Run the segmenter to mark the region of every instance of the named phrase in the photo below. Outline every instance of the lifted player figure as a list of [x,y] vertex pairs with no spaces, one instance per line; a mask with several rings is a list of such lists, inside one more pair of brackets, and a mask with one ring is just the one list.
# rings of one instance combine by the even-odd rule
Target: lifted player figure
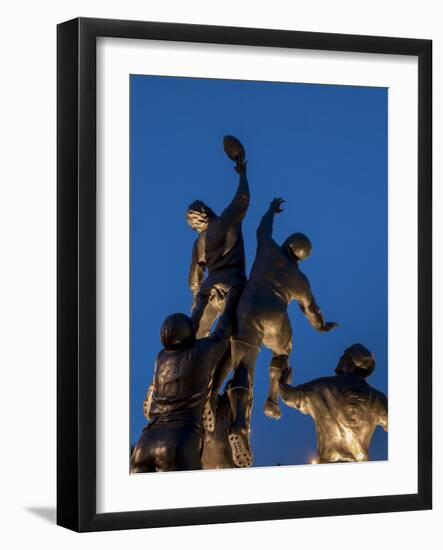
[[[193,247],[191,266],[189,272],[188,283],[193,295],[193,303],[191,317],[198,338],[207,337],[214,322],[231,300],[237,303],[246,283],[244,245],[242,231],[242,223],[249,207],[250,193],[246,172],[247,166],[244,147],[237,138],[227,135],[223,141],[225,152],[229,158],[235,162],[235,169],[239,176],[239,182],[232,201],[218,217],[209,206],[200,200],[194,201],[189,207],[187,213],[187,223],[198,235]],[[215,425],[215,410],[217,395],[232,368],[230,347],[228,348],[218,363],[214,376],[212,394],[206,405],[204,417],[204,428],[211,432]]]
[[282,371],[289,367],[289,358],[292,347],[292,331],[287,309],[291,301],[295,300],[313,328],[322,333],[331,331],[338,324],[325,321],[312,293],[308,279],[300,270],[298,264],[310,255],[312,247],[308,238],[303,233],[295,233],[288,237],[282,245],[278,245],[272,237],[274,216],[282,212],[281,206],[284,200],[277,198],[272,201],[257,230],[257,252],[250,276],[237,308],[237,329],[232,339],[231,350],[234,373],[229,393],[234,419],[229,438],[231,443],[234,461],[238,467],[247,467],[252,465],[252,453],[250,448],[248,412],[251,408],[253,381],[256,359],[262,344],[271,350],[273,355],[269,370],[269,389],[264,411],[268,417],[279,419],[281,415],[278,403],[278,385]]
[[[223,310],[227,301],[238,298],[246,282],[245,267],[245,256],[242,232],[242,223],[249,206],[250,194],[246,171],[245,151],[240,142],[232,136],[225,136],[224,141],[225,151],[235,163],[235,169],[239,175],[239,182],[235,195],[230,203],[218,217],[209,206],[200,200],[194,201],[189,207],[187,213],[187,221],[190,227],[197,232],[198,236],[194,244],[188,282],[194,298],[191,316],[198,338],[208,336],[213,323]],[[216,300],[213,292],[217,293]]]

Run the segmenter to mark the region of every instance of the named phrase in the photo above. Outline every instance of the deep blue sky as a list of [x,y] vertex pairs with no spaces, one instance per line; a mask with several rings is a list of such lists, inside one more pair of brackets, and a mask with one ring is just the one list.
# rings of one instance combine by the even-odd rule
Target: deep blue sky
[[[311,328],[295,303],[290,304],[289,313],[293,329],[293,355],[294,383],[302,383],[321,376],[332,375],[338,359],[345,347],[359,341],[373,352],[377,360],[376,371],[367,381],[387,394],[387,89],[355,87],[143,76],[130,77],[131,108],[131,443],[137,440],[145,423],[142,410],[144,396],[152,377],[155,358],[160,348],[159,329],[164,318],[175,311],[189,313],[192,300],[187,281],[192,245],[196,236],[185,223],[185,211],[194,199],[202,199],[218,213],[226,206],[235,191],[238,177],[223,151],[222,138],[226,133],[239,137],[246,148],[251,196],[251,205],[244,223],[244,234],[248,272],[254,260],[256,245],[255,230],[271,199],[276,196],[285,198],[284,212],[275,219],[274,236],[279,243],[296,230],[306,233],[313,243],[313,254],[301,267],[310,280],[314,294],[327,320],[338,321],[341,327],[328,334],[319,334]],[[278,423],[265,417],[262,408],[266,395],[270,351],[263,349],[256,366],[254,407],[252,421],[252,442],[256,466],[307,463],[316,453],[314,424],[310,418],[282,405],[283,417]],[[372,459],[385,459],[387,455],[387,435],[378,427],[371,450]]]

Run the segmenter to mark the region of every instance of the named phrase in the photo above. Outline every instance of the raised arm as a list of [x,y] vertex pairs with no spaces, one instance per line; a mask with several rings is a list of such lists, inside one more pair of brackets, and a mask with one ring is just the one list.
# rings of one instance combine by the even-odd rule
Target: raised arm
[[241,223],[246,215],[250,200],[250,191],[246,171],[247,161],[238,160],[236,164],[235,169],[239,175],[239,181],[236,192],[231,202],[222,213],[220,219],[229,223]]
[[296,298],[299,305],[300,309],[307,319],[313,328],[320,332],[328,332],[339,325],[334,322],[325,322],[321,311],[315,300],[311,290],[309,282],[305,276],[301,273],[300,273],[302,284],[299,294]]
[[205,269],[205,260],[204,255],[201,250],[202,244],[200,241],[202,237],[200,236],[195,242],[193,247],[191,264],[188,277],[188,285],[191,290],[194,297],[196,296],[199,290],[204,277]]
[[286,201],[280,198],[275,198],[270,204],[269,208],[265,214],[262,218],[260,223],[257,229],[257,240],[259,245],[266,242],[272,240],[273,224],[275,214],[279,214],[283,211],[281,207],[282,203]]

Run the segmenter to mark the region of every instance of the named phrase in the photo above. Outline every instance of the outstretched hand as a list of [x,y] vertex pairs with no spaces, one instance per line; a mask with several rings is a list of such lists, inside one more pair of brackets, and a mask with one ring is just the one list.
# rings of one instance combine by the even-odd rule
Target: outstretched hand
[[320,332],[328,332],[332,330],[337,327],[338,327],[338,323],[334,322],[328,322],[324,323],[320,330]]
[[284,199],[280,198],[274,198],[270,205],[270,209],[273,213],[278,214],[282,212],[283,212],[283,209],[281,207],[281,206],[285,201]]

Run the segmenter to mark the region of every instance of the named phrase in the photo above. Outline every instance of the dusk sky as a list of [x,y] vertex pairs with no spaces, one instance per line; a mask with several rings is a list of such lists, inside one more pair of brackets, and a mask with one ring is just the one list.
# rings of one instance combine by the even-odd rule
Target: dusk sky
[[[357,342],[369,347],[376,359],[376,370],[367,382],[387,394],[387,89],[343,86],[144,76],[130,77],[131,113],[131,424],[131,443],[135,443],[146,423],[143,414],[143,399],[152,378],[155,358],[161,347],[159,332],[164,317],[175,312],[190,313],[192,297],[186,283],[195,234],[185,223],[186,207],[197,198],[204,201],[219,214],[233,197],[239,178],[223,150],[222,139],[227,133],[237,136],[246,147],[251,204],[243,226],[248,273],[254,260],[256,248],[256,228],[273,197],[285,198],[284,212],[275,218],[274,237],[279,244],[290,234],[298,231],[307,234],[313,245],[311,257],[300,266],[310,280],[313,292],[326,320],[339,322],[340,327],[328,334],[315,333],[294,302],[288,307],[293,330],[293,383],[303,383],[319,377],[332,375],[339,357],[345,348]],[[262,349],[256,365],[251,437],[255,467],[307,463],[316,456],[315,428],[311,418],[281,404],[283,415],[278,423],[263,415],[271,351]],[[372,459],[387,459],[387,435],[378,427],[370,452]]]

